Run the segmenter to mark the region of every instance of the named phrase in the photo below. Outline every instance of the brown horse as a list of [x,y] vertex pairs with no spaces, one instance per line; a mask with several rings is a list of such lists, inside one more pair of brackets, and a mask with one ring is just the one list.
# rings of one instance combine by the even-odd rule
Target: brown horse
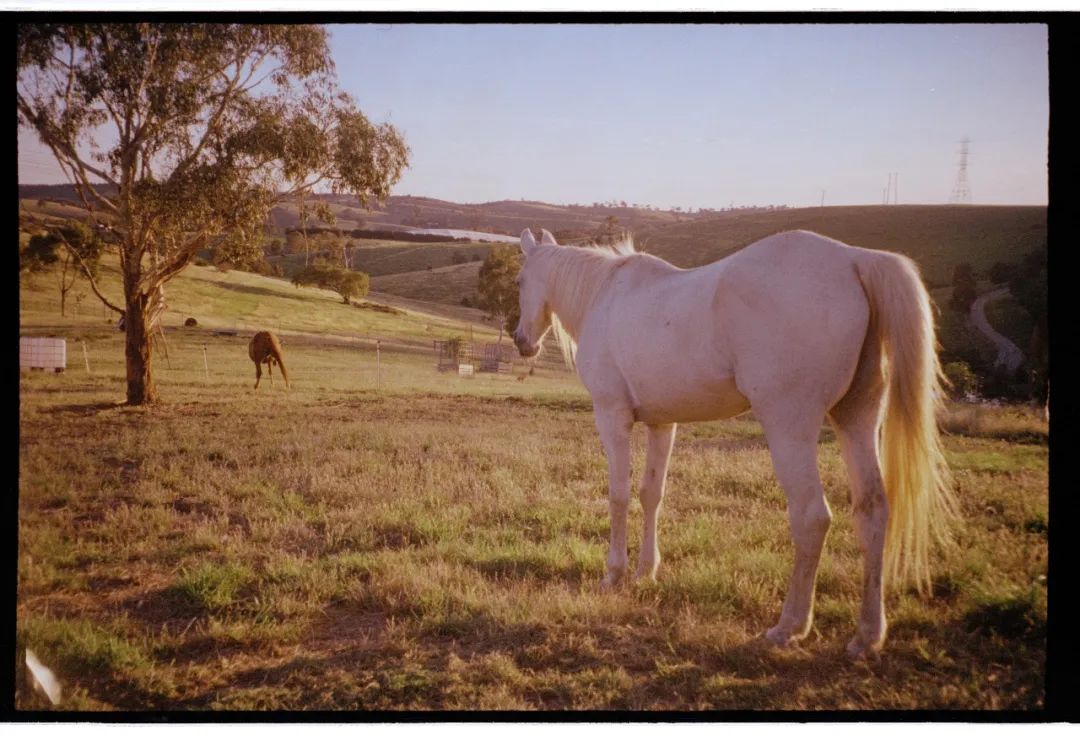
[[265,362],[273,386],[272,365],[276,363],[279,367],[288,389],[289,386],[287,372],[284,364],[280,342],[275,335],[267,331],[263,331],[255,334],[249,344],[249,356],[255,364],[256,372],[256,382],[254,388],[257,389],[262,376],[261,364]]

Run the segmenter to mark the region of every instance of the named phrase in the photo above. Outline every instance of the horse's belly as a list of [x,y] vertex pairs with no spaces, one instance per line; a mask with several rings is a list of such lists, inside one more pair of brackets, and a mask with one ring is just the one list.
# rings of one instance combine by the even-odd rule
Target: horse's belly
[[653,392],[639,393],[634,410],[635,420],[649,424],[681,423],[729,418],[741,414],[750,409],[750,402],[737,388],[734,377],[730,376],[701,385],[674,384]]

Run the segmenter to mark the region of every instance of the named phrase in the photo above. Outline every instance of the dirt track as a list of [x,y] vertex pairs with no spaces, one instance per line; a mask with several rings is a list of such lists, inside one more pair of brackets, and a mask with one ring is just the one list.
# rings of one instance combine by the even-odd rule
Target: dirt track
[[1007,296],[1009,288],[1003,287],[994,291],[984,294],[973,303],[970,312],[970,322],[989,339],[993,342],[998,352],[994,365],[1001,368],[1010,373],[1015,372],[1024,362],[1024,353],[1010,340],[996,331],[989,323],[985,315],[985,307],[987,303]]

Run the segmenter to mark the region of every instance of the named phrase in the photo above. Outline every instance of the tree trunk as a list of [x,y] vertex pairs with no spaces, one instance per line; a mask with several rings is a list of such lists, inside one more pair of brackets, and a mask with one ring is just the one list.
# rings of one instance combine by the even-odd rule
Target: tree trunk
[[132,405],[141,405],[157,402],[157,393],[152,371],[149,326],[146,321],[146,297],[140,294],[127,303],[127,310],[125,316],[125,345],[127,388],[127,404]]

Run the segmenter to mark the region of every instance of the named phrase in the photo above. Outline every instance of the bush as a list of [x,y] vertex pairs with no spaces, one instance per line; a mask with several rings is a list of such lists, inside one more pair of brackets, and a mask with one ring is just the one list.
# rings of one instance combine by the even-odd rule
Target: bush
[[195,327],[199,325],[197,321],[194,317],[190,317],[185,320],[184,325],[186,327]]
[[998,285],[1008,283],[1016,269],[1016,265],[1010,265],[999,261],[994,263],[989,272],[989,278],[993,284]]
[[950,394],[956,398],[964,398],[977,395],[979,387],[979,381],[978,377],[967,363],[960,361],[947,363],[943,367],[943,372],[951,385]]

